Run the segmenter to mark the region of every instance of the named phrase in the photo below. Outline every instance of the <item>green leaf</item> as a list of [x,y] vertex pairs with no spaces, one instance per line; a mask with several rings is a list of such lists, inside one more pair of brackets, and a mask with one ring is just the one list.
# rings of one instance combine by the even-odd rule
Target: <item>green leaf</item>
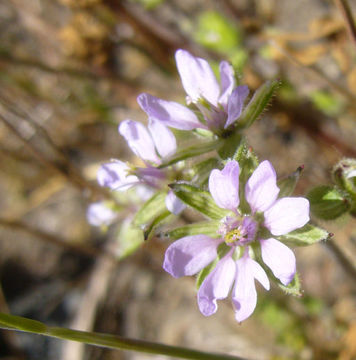
[[187,236],[197,235],[201,234],[209,236],[214,238],[220,236],[217,232],[220,222],[218,221],[203,221],[205,222],[200,222],[183,226],[168,231],[163,234],[169,238],[169,239],[174,240]]
[[173,217],[172,213],[171,213],[167,210],[155,217],[153,220],[144,230],[144,240],[150,240],[154,234],[156,229],[161,225],[163,225],[163,223],[167,222],[168,218],[169,218]]
[[208,217],[215,220],[220,220],[231,212],[217,206],[214,201],[210,193],[190,184],[183,182],[178,182],[169,185],[172,189],[177,197],[181,199],[185,203]]
[[219,260],[217,257],[215,260],[203,269],[198,273],[196,281],[196,285],[197,289],[199,289],[205,279],[214,268]]
[[292,246],[305,246],[314,244],[321,241],[329,239],[330,234],[325,230],[316,226],[308,224],[303,227],[299,229],[293,231],[285,235],[277,237],[279,240]]
[[257,120],[264,110],[269,103],[277,88],[279,87],[280,83],[277,79],[272,81],[268,81],[261,86],[255,93],[249,103],[245,108],[242,113],[237,123],[236,127],[239,129],[247,128],[252,125],[253,122]]
[[220,144],[218,140],[214,140],[212,141],[208,141],[200,142],[196,145],[192,146],[179,150],[172,156],[164,161],[158,168],[163,168],[178,162],[185,159],[195,157],[209,152],[215,150],[217,150],[221,144]]
[[298,297],[301,297],[302,295],[301,289],[301,285],[298,273],[296,273],[293,279],[288,285],[284,285],[280,283],[278,284],[279,286],[286,294],[291,295]]
[[338,189],[331,186],[326,185],[322,185],[314,188],[308,193],[307,198],[309,199],[310,203],[311,212],[317,217],[324,220],[330,220],[335,219],[346,213],[351,207],[350,202],[345,197]]
[[279,187],[280,191],[278,195],[279,198],[290,196],[293,192],[298,181],[300,177],[300,175],[303,169],[303,166],[299,166],[296,171],[286,177],[283,178],[277,181],[277,186]]
[[224,53],[229,53],[238,47],[241,42],[241,34],[238,28],[219,13],[217,12],[208,11],[201,14],[198,19],[198,26],[194,34],[195,40],[200,44],[212,50]]
[[139,248],[144,241],[144,238],[142,230],[134,226],[129,219],[126,219],[121,225],[118,232],[117,236],[118,248],[118,258],[121,259],[126,257],[130,255]]
[[165,197],[166,199],[166,192],[157,192],[146,202],[136,214],[133,221],[133,225],[140,226],[145,225],[151,221],[160,214],[166,210]]

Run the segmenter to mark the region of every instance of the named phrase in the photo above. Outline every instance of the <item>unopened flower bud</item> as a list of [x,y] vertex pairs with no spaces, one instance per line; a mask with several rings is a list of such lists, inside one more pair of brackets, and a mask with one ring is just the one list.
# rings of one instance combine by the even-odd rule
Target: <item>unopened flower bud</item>
[[346,158],[340,161],[333,169],[333,177],[336,184],[343,190],[347,191],[351,197],[356,198],[356,159]]
[[351,206],[349,199],[338,189],[327,185],[322,185],[315,188],[311,190],[307,196],[310,202],[311,212],[317,217],[324,220],[332,220],[337,218],[350,210]]

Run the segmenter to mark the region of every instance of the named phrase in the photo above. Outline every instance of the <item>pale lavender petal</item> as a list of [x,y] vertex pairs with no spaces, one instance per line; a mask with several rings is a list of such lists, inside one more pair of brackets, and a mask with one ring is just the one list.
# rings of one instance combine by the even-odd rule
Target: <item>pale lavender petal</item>
[[210,66],[207,61],[201,58],[195,57],[185,50],[178,50],[175,55],[178,71],[180,75],[184,89],[193,102],[197,102],[200,98],[204,98],[212,104],[216,106],[218,105],[218,98],[220,93],[220,89],[215,76]]
[[217,311],[217,300],[223,299],[227,297],[229,293],[235,277],[236,269],[236,265],[234,261],[231,257],[231,254],[227,254],[224,258],[219,261],[216,266],[211,272],[204,280],[198,292],[198,305],[201,312],[204,316],[209,316],[213,314]]
[[356,177],[356,169],[351,171],[347,174],[346,178],[349,179],[353,177]]
[[109,163],[103,164],[99,169],[97,175],[97,180],[99,185],[103,186],[108,187],[113,190],[125,191],[133,185],[137,184],[139,182],[138,178],[134,175],[128,175],[129,168],[126,163],[118,160]]
[[117,215],[114,211],[106,206],[105,203],[101,202],[98,202],[90,204],[87,210],[87,219],[90,225],[95,226],[110,225],[116,217]]
[[223,60],[220,64],[219,68],[220,72],[221,90],[221,94],[219,99],[219,103],[223,106],[226,111],[227,109],[228,100],[235,86],[235,80],[233,67],[228,62],[224,61]]
[[183,130],[191,130],[197,128],[205,128],[207,127],[200,123],[197,117],[194,112],[179,103],[167,101],[158,98],[149,94],[143,93],[138,96],[137,100],[142,109],[146,112],[149,117],[157,120],[163,123],[164,125]]
[[160,160],[156,153],[155,147],[151,136],[148,131],[143,124],[135,121],[129,120],[125,120],[119,124],[119,133],[124,137],[132,151],[139,157],[144,160],[151,161],[159,165]]
[[309,202],[307,199],[300,197],[287,197],[277,200],[264,214],[265,220],[264,225],[270,230],[273,235],[283,235],[289,232],[299,228],[305,225],[309,220]]
[[296,261],[295,256],[292,250],[282,243],[273,238],[265,240],[260,240],[261,246],[261,250],[262,258],[264,262],[272,271],[276,278],[280,280],[282,284],[287,285],[292,281],[296,272]]
[[186,207],[186,205],[176,196],[172,190],[170,190],[167,195],[165,199],[165,203],[168,210],[175,215],[177,215],[183,211]]
[[228,116],[226,123],[224,127],[225,129],[236,121],[240,116],[243,108],[244,102],[249,93],[249,89],[246,85],[242,85],[233,90],[228,100],[228,104],[227,108]]
[[204,235],[195,235],[193,236],[187,236],[180,239],[171,244],[166,250],[163,268],[166,271],[174,277],[189,276],[197,273],[212,262],[217,256],[217,246],[224,240],[220,239],[214,239]]
[[227,163],[222,171],[215,169],[211,172],[209,179],[209,190],[216,203],[219,207],[227,209],[236,212],[237,207],[239,204],[239,166],[238,162],[233,160]]
[[172,155],[176,152],[177,146],[175,137],[171,131],[167,127],[157,120],[150,118],[148,127],[153,139],[156,148],[159,154],[162,158],[166,158]]
[[156,191],[156,190],[151,187],[146,185],[147,184],[140,184],[135,187],[135,189],[136,193],[140,200],[145,201],[146,201],[152,197]]
[[161,169],[156,168],[151,166],[148,166],[144,168],[136,168],[135,172],[140,180],[147,185],[148,185],[155,188],[161,188],[164,180],[166,179],[166,175],[164,171]]
[[247,182],[245,188],[245,196],[247,201],[251,207],[252,212],[260,211],[262,212],[269,208],[276,200],[279,192],[279,188],[277,186],[276,174],[273,167],[269,161],[265,160],[257,167]]
[[259,263],[251,259],[251,268],[253,268],[253,270],[254,278],[259,281],[262,286],[267,290],[270,290],[270,283],[266,273],[262,267]]
[[235,317],[238,322],[241,322],[248,318],[253,312],[256,306],[257,302],[257,294],[254,281],[254,276],[255,268],[254,261],[247,256],[245,256],[235,262],[237,267],[236,271],[237,275],[236,277],[234,291],[233,289],[232,299],[235,310]]

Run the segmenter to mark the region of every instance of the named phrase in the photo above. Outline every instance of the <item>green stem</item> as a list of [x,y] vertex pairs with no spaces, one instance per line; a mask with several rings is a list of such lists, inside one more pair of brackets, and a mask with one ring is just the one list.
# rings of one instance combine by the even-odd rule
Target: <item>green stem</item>
[[78,331],[70,329],[47,326],[41,322],[21,317],[8,314],[0,313],[0,328],[10,330],[17,330],[56,338],[80,342],[87,344],[115,349],[136,351],[140,352],[170,356],[184,359],[201,360],[247,360],[240,357],[213,353],[209,353],[182,347],[173,346],[141,340],[130,339],[112,335],[99,333]]

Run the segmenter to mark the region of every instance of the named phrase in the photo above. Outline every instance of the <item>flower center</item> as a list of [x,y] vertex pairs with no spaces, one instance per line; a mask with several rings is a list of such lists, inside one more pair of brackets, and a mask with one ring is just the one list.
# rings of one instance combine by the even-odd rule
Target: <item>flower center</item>
[[224,218],[221,224],[219,229],[219,233],[223,236],[225,243],[230,246],[243,246],[254,240],[256,233],[258,225],[251,217],[246,216],[240,219],[236,218],[228,217]]
[[241,232],[238,227],[229,232],[225,235],[225,241],[227,244],[231,244],[237,241],[239,241],[242,235],[241,236]]

